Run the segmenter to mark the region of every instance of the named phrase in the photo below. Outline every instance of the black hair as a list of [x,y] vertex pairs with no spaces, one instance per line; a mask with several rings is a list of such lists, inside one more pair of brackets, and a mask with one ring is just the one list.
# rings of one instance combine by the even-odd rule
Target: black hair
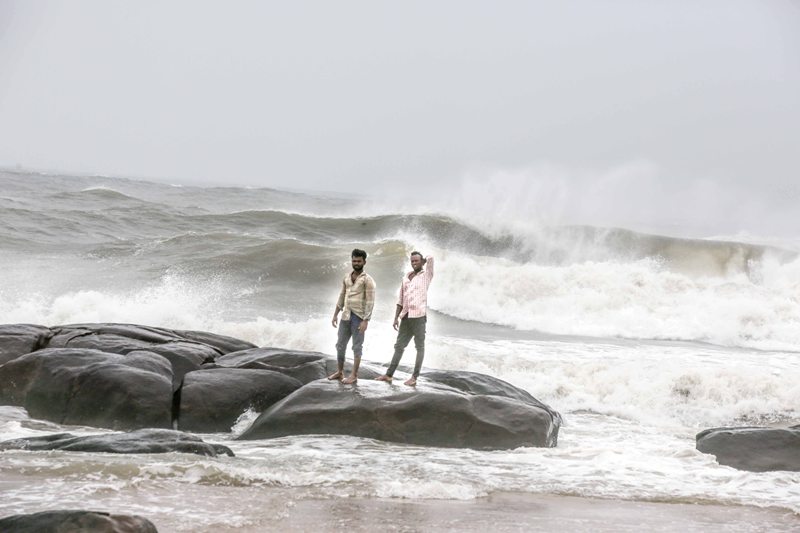
[[412,251],[410,255],[411,256],[417,255],[421,257],[419,258],[423,258],[423,254],[417,251]]
[[367,253],[363,250],[357,248],[352,250],[351,256],[352,258],[356,258],[358,257],[362,258],[366,261],[367,257]]

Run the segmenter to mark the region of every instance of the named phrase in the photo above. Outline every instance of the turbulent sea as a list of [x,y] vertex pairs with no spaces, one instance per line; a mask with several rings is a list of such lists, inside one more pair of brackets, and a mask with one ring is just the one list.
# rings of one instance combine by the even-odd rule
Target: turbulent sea
[[[301,497],[472,500],[499,492],[561,495],[622,500],[774,507],[800,514],[800,472],[749,473],[718,465],[713,457],[696,452],[694,434],[705,428],[728,425],[790,425],[800,423],[800,262],[797,242],[753,242],[656,236],[620,229],[585,226],[543,226],[522,220],[486,222],[446,208],[413,210],[370,198],[246,188],[202,188],[98,177],[70,177],[4,172],[0,176],[0,323],[64,324],[90,322],[122,322],[219,333],[270,346],[334,353],[335,331],[329,323],[341,277],[348,271],[350,251],[357,246],[369,252],[367,269],[377,283],[377,304],[365,343],[365,360],[388,363],[395,337],[391,325],[397,288],[412,249],[436,256],[437,272],[430,290],[426,367],[487,372],[526,390],[564,415],[558,448],[484,452],[399,445],[349,437],[309,436],[245,442],[231,441],[257,414],[245,412],[230,434],[203,435],[204,439],[229,445],[238,457],[206,458],[178,454],[131,456],[14,451],[0,453],[0,516],[56,508],[100,508],[152,517],[170,515],[172,528],[185,531],[251,526],[260,490],[282,490]],[[0,407],[0,439],[64,431],[82,434],[102,432],[30,419],[20,407]],[[410,346],[403,363],[414,361]]]

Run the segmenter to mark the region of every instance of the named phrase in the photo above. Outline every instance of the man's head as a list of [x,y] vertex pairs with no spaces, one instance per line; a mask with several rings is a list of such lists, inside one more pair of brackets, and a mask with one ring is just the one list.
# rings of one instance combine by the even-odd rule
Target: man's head
[[410,256],[410,261],[412,269],[416,272],[420,272],[425,264],[425,261],[421,253],[417,251],[413,251]]
[[362,271],[366,263],[367,253],[363,250],[358,249],[354,249],[351,254],[352,267],[354,271],[358,272]]

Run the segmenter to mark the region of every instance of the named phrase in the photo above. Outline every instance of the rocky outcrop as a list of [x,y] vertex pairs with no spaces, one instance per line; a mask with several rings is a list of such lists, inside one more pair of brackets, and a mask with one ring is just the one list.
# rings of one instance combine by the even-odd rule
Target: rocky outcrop
[[444,447],[462,447],[480,449],[503,449],[524,446],[556,446],[561,417],[550,409],[499,394],[475,394],[437,383],[421,383],[415,388],[363,380],[353,387],[325,380],[319,380],[305,386],[264,412],[239,438],[247,440],[305,434],[331,434],[350,435],[394,442]]
[[0,404],[18,405],[26,408],[32,416],[65,424],[79,424],[116,429],[132,429],[145,427],[170,428],[178,415],[180,391],[184,376],[228,352],[255,348],[252,344],[229,337],[194,331],[180,331],[125,324],[77,324],[50,328],[32,325],[0,325]]
[[260,412],[287,396],[303,385],[300,381],[279,372],[268,370],[229,368],[220,368],[192,372],[186,375],[181,392],[178,426],[181,430],[205,432],[229,432],[239,416],[249,408]]
[[[65,424],[77,424],[116,429],[165,428],[207,432],[229,431],[244,411],[251,409],[262,413],[240,438],[251,439],[306,434],[343,434],[412,444],[483,449],[503,449],[524,446],[556,446],[561,415],[523,390],[491,376],[461,371],[426,371],[416,388],[373,381],[385,369],[362,363],[357,385],[347,385],[324,379],[337,369],[336,359],[326,354],[273,348],[256,348],[243,341],[197,331],[178,331],[123,324],[82,324],[50,328],[26,325],[0,326],[0,353],[6,362],[0,365],[0,404],[24,406],[33,417]],[[67,447],[77,446],[69,434]],[[350,373],[351,363],[349,359],[344,370]]]
[[123,355],[138,351],[146,351],[159,354],[171,363],[173,390],[178,389],[185,373],[200,369],[202,364],[213,362],[216,357],[226,354],[233,349],[254,348],[252,344],[222,336],[197,332],[179,332],[160,328],[123,324],[79,324],[52,328],[52,335],[47,344],[51,348],[64,347],[93,349]]
[[233,452],[226,446],[207,443],[198,437],[177,431],[162,429],[142,429],[130,432],[82,436],[76,436],[69,433],[63,433],[34,437],[17,439],[0,442],[0,450],[18,449],[35,451],[48,450],[59,450],[79,452],[98,452],[128,454],[180,452],[209,456],[216,456],[222,454],[233,456]]
[[719,464],[747,471],[760,472],[784,470],[791,471],[800,471],[800,425],[786,428],[744,427],[729,427],[708,429],[696,434],[696,448],[701,452],[715,455]]
[[31,416],[65,424],[85,425],[115,429],[133,429],[145,427],[168,428],[172,427],[172,373],[169,361],[157,354],[141,350],[124,356],[91,349],[49,348],[27,354],[0,366],[0,404],[25,406]]
[[75,533],[82,532],[105,533],[157,533],[157,529],[153,523],[143,517],[134,515],[116,515],[101,512],[78,510],[58,510],[22,515],[14,515],[0,519],[0,531],[4,532],[25,533]]

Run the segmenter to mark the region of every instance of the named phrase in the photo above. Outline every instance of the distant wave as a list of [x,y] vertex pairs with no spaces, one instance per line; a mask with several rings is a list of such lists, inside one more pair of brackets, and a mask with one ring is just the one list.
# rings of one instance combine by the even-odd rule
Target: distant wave
[[6,237],[33,244],[74,245],[77,249],[90,244],[95,246],[105,241],[118,245],[121,240],[140,244],[156,239],[172,238],[176,244],[180,235],[206,235],[215,246],[223,245],[218,236],[227,234],[232,241],[239,236],[255,236],[265,240],[290,240],[323,245],[358,243],[365,248],[387,240],[403,240],[411,245],[428,244],[444,249],[545,265],[566,265],[590,261],[636,261],[648,258],[662,262],[666,268],[692,275],[724,275],[742,272],[753,275],[766,253],[786,262],[796,257],[797,253],[771,247],[746,243],[678,238],[644,234],[623,229],[580,226],[533,229],[529,232],[490,233],[450,216],[427,214],[389,214],[367,217],[340,217],[318,216],[282,210],[251,210],[222,213],[200,212],[143,201],[108,188],[92,188],[77,192],[64,192],[53,195],[47,209],[27,208],[10,208],[0,211],[0,221],[7,229]]

